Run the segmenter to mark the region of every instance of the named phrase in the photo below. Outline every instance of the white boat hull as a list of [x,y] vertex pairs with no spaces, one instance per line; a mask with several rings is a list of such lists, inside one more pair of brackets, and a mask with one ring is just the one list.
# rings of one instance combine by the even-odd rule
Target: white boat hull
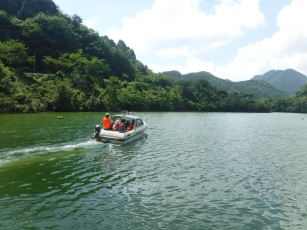
[[95,134],[94,138],[98,141],[106,143],[127,143],[141,137],[144,132],[148,127],[148,126],[145,122],[144,125],[141,127],[137,127],[134,129],[130,131],[126,131],[125,133],[117,132],[119,131],[108,130],[104,130],[102,129],[99,134]]

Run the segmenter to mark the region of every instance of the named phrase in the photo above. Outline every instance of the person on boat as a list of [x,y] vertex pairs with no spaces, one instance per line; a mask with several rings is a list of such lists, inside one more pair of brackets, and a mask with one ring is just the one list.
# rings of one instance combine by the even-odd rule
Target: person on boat
[[103,128],[106,130],[112,129],[112,124],[111,120],[110,115],[109,113],[106,113],[106,115],[103,119],[102,121],[103,125]]
[[118,129],[119,122],[117,121],[113,124],[112,129],[112,130],[117,131]]
[[127,126],[127,131],[131,131],[133,129],[134,125],[134,120],[135,119],[131,120],[129,124]]
[[122,133],[124,133],[126,129],[125,119],[122,119],[120,123],[118,125],[118,131]]

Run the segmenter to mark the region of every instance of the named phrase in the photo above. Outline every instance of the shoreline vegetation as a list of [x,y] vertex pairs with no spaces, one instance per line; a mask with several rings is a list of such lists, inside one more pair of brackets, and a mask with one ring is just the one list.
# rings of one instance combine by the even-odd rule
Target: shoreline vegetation
[[0,11],[0,113],[70,112],[76,111],[119,111],[123,109],[131,111],[194,111],[217,112],[307,112],[307,89],[306,85],[293,96],[280,99],[264,98],[255,100],[252,94],[236,91],[219,90],[204,79],[191,80],[187,79],[173,79],[160,73],[155,73],[137,59],[133,51],[121,39],[117,43],[105,36],[101,36],[95,31],[82,24],[82,19],[77,15],[70,16],[64,13],[56,6],[52,0],[41,0],[39,4],[35,1],[17,0],[12,0],[5,4],[1,4]]

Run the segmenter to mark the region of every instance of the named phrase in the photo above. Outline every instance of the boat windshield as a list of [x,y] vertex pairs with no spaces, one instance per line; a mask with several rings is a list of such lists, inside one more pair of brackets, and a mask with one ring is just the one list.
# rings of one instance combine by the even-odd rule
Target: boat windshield
[[127,122],[129,122],[135,119],[132,117],[127,116],[123,115],[116,115],[112,117],[112,122],[118,122],[118,123],[123,119]]

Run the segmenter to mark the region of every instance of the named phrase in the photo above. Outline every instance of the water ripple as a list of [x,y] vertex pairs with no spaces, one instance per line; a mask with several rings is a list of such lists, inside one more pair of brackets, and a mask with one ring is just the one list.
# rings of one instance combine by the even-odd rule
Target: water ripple
[[307,188],[306,149],[304,135],[307,125],[298,120],[296,115],[280,114],[161,113],[149,113],[150,128],[145,136],[135,142],[125,145],[105,144],[81,140],[55,144],[34,145],[28,148],[6,148],[1,151],[0,160],[9,162],[1,165],[0,172],[0,214],[1,218],[0,227],[9,226],[13,229],[25,228],[82,229],[212,229],[304,229],[307,225],[307,201],[305,193]]

